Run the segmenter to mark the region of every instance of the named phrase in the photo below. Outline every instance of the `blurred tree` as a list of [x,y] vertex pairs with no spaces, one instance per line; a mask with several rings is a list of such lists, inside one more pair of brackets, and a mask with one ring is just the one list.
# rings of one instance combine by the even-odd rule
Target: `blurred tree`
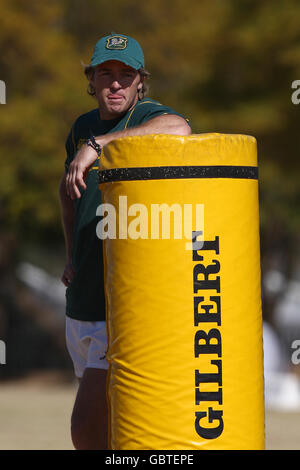
[[0,60],[1,79],[5,81],[7,92],[7,104],[0,107],[0,155],[1,163],[0,188],[1,226],[19,235],[20,244],[23,240],[34,239],[51,240],[55,234],[56,242],[60,232],[57,190],[59,175],[64,171],[64,144],[71,122],[80,110],[84,111],[89,100],[85,92],[86,84],[82,72],[82,67],[71,36],[63,30],[63,8],[59,1],[51,1],[1,0],[0,31],[0,45],[2,53]]
[[[112,31],[129,34],[137,38],[142,45],[146,56],[146,66],[151,73],[150,88],[151,96],[181,111],[191,119],[194,133],[211,132],[246,133],[254,135],[258,140],[263,241],[281,237],[273,244],[283,250],[296,249],[300,224],[300,204],[298,144],[298,125],[300,109],[291,102],[291,83],[300,77],[300,3],[296,0],[243,0],[213,0],[191,1],[187,4],[179,0],[140,2],[134,0],[106,2],[102,0],[48,0],[43,2],[20,0],[0,0],[1,12],[0,22],[1,78],[7,83],[7,105],[0,107],[0,157],[2,162],[0,175],[1,219],[6,226],[28,238],[36,236],[56,243],[61,234],[57,195],[58,180],[63,169],[64,151],[63,145],[68,129],[77,115],[97,105],[85,94],[86,84],[80,62],[89,62],[95,42],[103,35]],[[266,253],[271,245],[267,242]],[[285,245],[288,236],[289,248]]]

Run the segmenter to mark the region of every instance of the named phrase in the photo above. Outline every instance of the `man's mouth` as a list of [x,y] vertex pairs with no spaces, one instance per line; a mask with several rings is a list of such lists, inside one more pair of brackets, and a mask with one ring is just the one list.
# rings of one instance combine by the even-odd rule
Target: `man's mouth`
[[123,99],[124,98],[120,95],[110,94],[109,96],[108,94],[108,99],[111,101],[119,101]]

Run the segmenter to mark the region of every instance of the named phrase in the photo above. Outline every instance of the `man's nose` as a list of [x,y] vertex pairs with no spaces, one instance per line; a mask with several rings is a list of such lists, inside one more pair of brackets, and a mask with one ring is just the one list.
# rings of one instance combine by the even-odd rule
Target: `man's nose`
[[120,82],[120,79],[118,78],[113,78],[112,82],[111,83],[111,88],[114,89],[120,89],[122,86]]

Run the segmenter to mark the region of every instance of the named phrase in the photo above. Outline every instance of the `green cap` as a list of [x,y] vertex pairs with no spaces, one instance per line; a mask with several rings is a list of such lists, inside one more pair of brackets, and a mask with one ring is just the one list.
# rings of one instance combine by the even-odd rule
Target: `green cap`
[[106,61],[113,60],[121,61],[137,70],[144,66],[144,55],[141,47],[136,40],[126,35],[116,34],[114,33],[102,38],[96,43],[91,61],[91,66],[96,66]]

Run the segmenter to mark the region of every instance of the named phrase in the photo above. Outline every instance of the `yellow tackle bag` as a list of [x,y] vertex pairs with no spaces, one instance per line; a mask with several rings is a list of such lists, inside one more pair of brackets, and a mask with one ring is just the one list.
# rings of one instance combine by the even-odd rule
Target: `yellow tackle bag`
[[156,135],[131,137],[115,140],[105,147],[99,165],[99,185],[103,200],[98,212],[100,217],[96,232],[104,245],[109,367],[107,389],[110,418],[109,444],[113,450],[139,450],[264,449],[264,396],[259,231],[258,178],[256,139],[250,136],[212,133],[186,136]]

